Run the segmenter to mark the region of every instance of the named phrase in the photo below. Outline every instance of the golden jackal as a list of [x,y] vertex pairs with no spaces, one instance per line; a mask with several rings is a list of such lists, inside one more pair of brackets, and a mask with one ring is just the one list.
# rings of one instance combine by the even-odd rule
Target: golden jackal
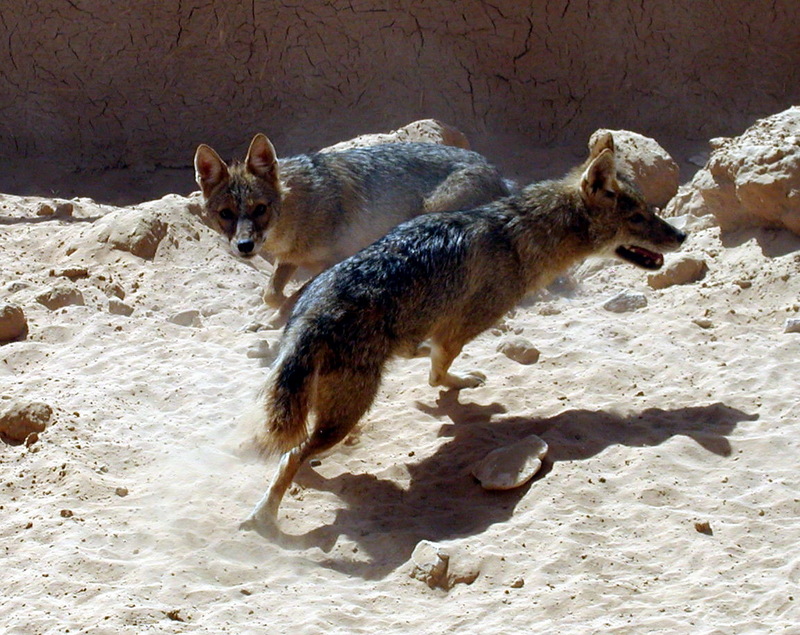
[[194,159],[197,182],[203,193],[208,214],[228,239],[233,253],[248,259],[262,251],[275,259],[275,270],[264,299],[270,306],[279,307],[285,300],[284,287],[299,266],[317,273],[344,259],[382,236],[398,224],[423,213],[469,209],[509,194],[509,185],[482,155],[464,149],[431,143],[396,143],[277,159],[273,145],[263,134],[257,134],[252,141],[244,163],[225,164],[213,149],[203,143],[198,147]]
[[242,526],[268,533],[277,531],[276,514],[283,495],[303,460],[340,442],[370,407],[380,383],[383,369],[389,357],[431,354],[430,384],[458,389],[477,386],[486,378],[478,372],[453,374],[449,367],[466,343],[494,324],[527,293],[542,288],[571,266],[594,254],[611,254],[646,269],[659,269],[664,262],[661,253],[679,248],[686,236],[658,217],[629,182],[616,171],[612,136],[608,134],[593,147],[587,162],[562,179],[529,185],[518,194],[467,212],[428,214],[400,225],[382,239],[313,279],[302,292],[283,334],[279,353],[260,398],[263,417],[257,440],[263,451],[284,453],[272,486]]

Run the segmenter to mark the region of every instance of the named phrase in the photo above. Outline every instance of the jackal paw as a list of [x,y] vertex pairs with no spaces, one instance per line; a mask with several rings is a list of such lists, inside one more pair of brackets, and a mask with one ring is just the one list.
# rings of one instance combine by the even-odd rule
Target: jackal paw
[[239,530],[244,531],[253,531],[265,537],[274,537],[280,533],[275,518],[268,514],[260,513],[254,510],[239,526]]
[[278,292],[274,290],[268,289],[263,295],[263,300],[266,304],[272,308],[278,308],[288,299],[282,292]]
[[483,385],[486,381],[486,375],[479,371],[470,371],[462,374],[449,373],[437,384],[453,389],[475,388]]

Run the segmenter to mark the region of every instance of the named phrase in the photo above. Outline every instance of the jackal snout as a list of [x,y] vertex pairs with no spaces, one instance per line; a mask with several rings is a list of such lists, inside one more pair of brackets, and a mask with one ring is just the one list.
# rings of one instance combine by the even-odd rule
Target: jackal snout
[[657,271],[664,263],[663,253],[677,250],[686,239],[686,234],[660,218],[655,207],[649,206],[634,183],[616,170],[614,142],[610,132],[595,138],[590,146],[590,156],[583,168],[580,180],[582,197],[590,210],[595,232],[606,237],[608,246],[615,256],[642,268]]
[[664,262],[663,253],[674,251],[682,245],[686,238],[686,234],[671,225],[659,217],[654,208],[646,208],[636,211],[628,216],[620,229],[618,241],[614,252],[617,257],[645,269],[654,270],[660,269]]

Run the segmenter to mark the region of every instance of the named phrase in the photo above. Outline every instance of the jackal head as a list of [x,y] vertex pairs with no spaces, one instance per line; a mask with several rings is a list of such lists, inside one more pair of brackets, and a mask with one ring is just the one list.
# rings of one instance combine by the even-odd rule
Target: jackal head
[[274,147],[265,135],[257,134],[252,140],[244,163],[235,162],[228,166],[210,146],[202,144],[197,148],[194,159],[196,179],[204,197],[207,213],[222,234],[228,238],[231,252],[245,258],[253,257],[261,249],[270,226],[280,209],[283,192],[278,172],[278,164]]
[[647,204],[634,184],[623,175],[617,173],[612,134],[606,133],[599,136],[590,149],[590,154],[580,178],[580,192],[590,217],[591,232],[602,251],[607,251],[620,259],[649,270],[657,270],[664,264],[663,252],[674,251],[685,241],[686,235],[659,217],[654,207]]

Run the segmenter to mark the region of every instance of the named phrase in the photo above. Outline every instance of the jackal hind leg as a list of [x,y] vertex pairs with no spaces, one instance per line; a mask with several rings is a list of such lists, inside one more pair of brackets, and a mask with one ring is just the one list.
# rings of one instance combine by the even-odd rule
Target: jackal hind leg
[[281,501],[300,467],[308,459],[331,448],[344,439],[357,423],[372,403],[380,382],[380,367],[373,372],[359,372],[348,369],[327,374],[318,378],[314,400],[315,425],[312,432],[306,441],[283,455],[275,476],[268,490],[245,521],[239,527],[245,530],[255,530],[264,535],[279,535],[277,514]]
[[427,341],[419,343],[410,343],[396,352],[398,356],[408,359],[427,357],[431,355],[431,344]]
[[432,191],[423,201],[424,209],[426,213],[432,212],[453,211],[472,208],[508,194],[508,192],[499,188],[495,177],[490,175],[491,168],[484,166],[462,168],[453,172]]
[[277,513],[281,500],[305,458],[305,443],[287,452],[282,456],[274,478],[270,486],[262,498],[249,515],[238,527],[242,530],[252,530],[267,536],[278,534]]

